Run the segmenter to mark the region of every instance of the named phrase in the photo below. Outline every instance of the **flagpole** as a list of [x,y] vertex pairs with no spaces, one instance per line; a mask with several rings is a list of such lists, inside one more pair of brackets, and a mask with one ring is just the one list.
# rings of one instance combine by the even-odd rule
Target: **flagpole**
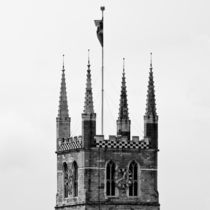
[[103,15],[105,8],[103,5],[101,8],[102,13],[103,29],[103,35],[102,50],[102,81],[101,96],[101,101],[102,99],[101,106],[101,135],[105,134],[104,133],[104,13]]

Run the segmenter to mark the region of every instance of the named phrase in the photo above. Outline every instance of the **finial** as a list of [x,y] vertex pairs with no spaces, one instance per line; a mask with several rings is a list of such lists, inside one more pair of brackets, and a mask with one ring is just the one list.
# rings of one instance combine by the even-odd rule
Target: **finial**
[[125,73],[125,58],[123,58],[123,73]]
[[90,49],[88,49],[88,67],[90,67]]
[[65,70],[64,65],[64,57],[65,55],[63,53],[63,67],[62,71],[64,71]]
[[150,67],[152,70],[152,51],[150,54]]
[[106,7],[102,6],[100,7],[101,11],[104,11],[106,9],[104,8]]

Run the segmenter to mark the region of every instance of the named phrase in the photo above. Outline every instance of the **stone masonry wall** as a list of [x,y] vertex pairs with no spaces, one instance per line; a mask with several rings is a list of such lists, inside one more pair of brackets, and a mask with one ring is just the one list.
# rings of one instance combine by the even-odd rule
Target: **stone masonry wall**
[[[79,151],[75,151],[75,152],[60,154],[57,157],[57,199],[56,206],[59,206],[77,204],[84,203],[86,199],[85,197],[86,193],[86,191],[84,183],[84,153],[83,151],[77,152]],[[69,196],[68,198],[64,198],[64,193],[63,174],[63,164],[65,161],[69,167],[75,160],[78,166],[78,197]]]
[[[157,152],[151,149],[147,150],[127,149],[122,150],[116,149],[91,148],[87,150],[77,150],[67,153],[60,154],[57,156],[58,188],[58,192],[56,209],[71,210],[112,210],[116,209],[123,210],[159,210],[159,201],[157,189]],[[117,168],[128,168],[130,161],[135,160],[138,164],[138,182],[139,180],[138,196],[134,197],[128,197],[128,191],[124,192],[116,187],[116,196],[112,197],[106,197],[106,190],[105,178],[106,170],[106,163],[111,160],[115,162]],[[78,197],[73,197],[63,198],[63,175],[62,171],[63,163],[71,164],[75,160],[78,165]],[[99,206],[99,200],[100,202],[100,209]]]
[[[109,200],[109,202],[115,204],[123,202],[125,203],[128,202],[134,203],[139,202],[158,202],[157,181],[157,156],[155,150],[144,150],[140,152],[137,150],[127,151],[120,151],[96,149],[91,149],[85,153],[85,167],[89,168],[85,170],[85,183],[87,190],[86,201],[91,202],[100,200],[101,202]],[[111,198],[106,197],[105,173],[106,163],[110,160],[115,162],[117,168],[128,168],[130,161],[134,160],[138,163],[139,169],[138,178],[139,182],[138,197],[129,197],[128,192],[124,193],[120,190],[116,189],[116,196]]]

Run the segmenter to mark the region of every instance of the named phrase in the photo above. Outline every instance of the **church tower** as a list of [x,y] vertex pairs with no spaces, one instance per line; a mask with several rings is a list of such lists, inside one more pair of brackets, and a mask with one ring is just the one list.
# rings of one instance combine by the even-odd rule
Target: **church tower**
[[61,87],[59,105],[59,110],[57,118],[57,148],[56,152],[57,158],[57,181],[56,210],[160,210],[157,180],[158,172],[158,167],[157,163],[158,157],[158,118],[156,110],[155,93],[152,62],[150,63],[149,76],[147,95],[146,112],[144,116],[144,138],[141,139],[137,136],[131,136],[131,130],[130,128],[131,122],[129,118],[128,108],[127,89],[125,71],[125,66],[123,61],[123,68],[120,99],[119,115],[116,124],[117,135],[110,135],[107,140],[103,135],[96,135],[96,114],[94,111],[92,87],[90,59],[88,57],[84,108],[81,121],[82,135],[73,137],[70,132],[70,119],[68,111],[68,107],[66,90],[65,71],[64,64],[62,70]]

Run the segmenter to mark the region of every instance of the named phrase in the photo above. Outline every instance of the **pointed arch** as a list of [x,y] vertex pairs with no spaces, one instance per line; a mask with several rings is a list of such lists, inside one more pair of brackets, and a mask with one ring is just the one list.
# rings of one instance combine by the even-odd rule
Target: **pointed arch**
[[63,165],[63,175],[64,189],[64,198],[67,198],[68,196],[68,190],[69,188],[68,183],[69,185],[68,181],[69,177],[68,176],[68,167],[66,162],[64,162]]
[[73,196],[76,197],[78,196],[78,166],[76,162],[74,161],[72,165],[73,173]]
[[109,161],[106,166],[106,195],[109,196],[115,196],[115,179],[114,181],[115,173],[115,163],[113,161]]
[[129,165],[130,181],[129,192],[129,196],[138,196],[138,163],[137,165],[136,161],[132,161]]

